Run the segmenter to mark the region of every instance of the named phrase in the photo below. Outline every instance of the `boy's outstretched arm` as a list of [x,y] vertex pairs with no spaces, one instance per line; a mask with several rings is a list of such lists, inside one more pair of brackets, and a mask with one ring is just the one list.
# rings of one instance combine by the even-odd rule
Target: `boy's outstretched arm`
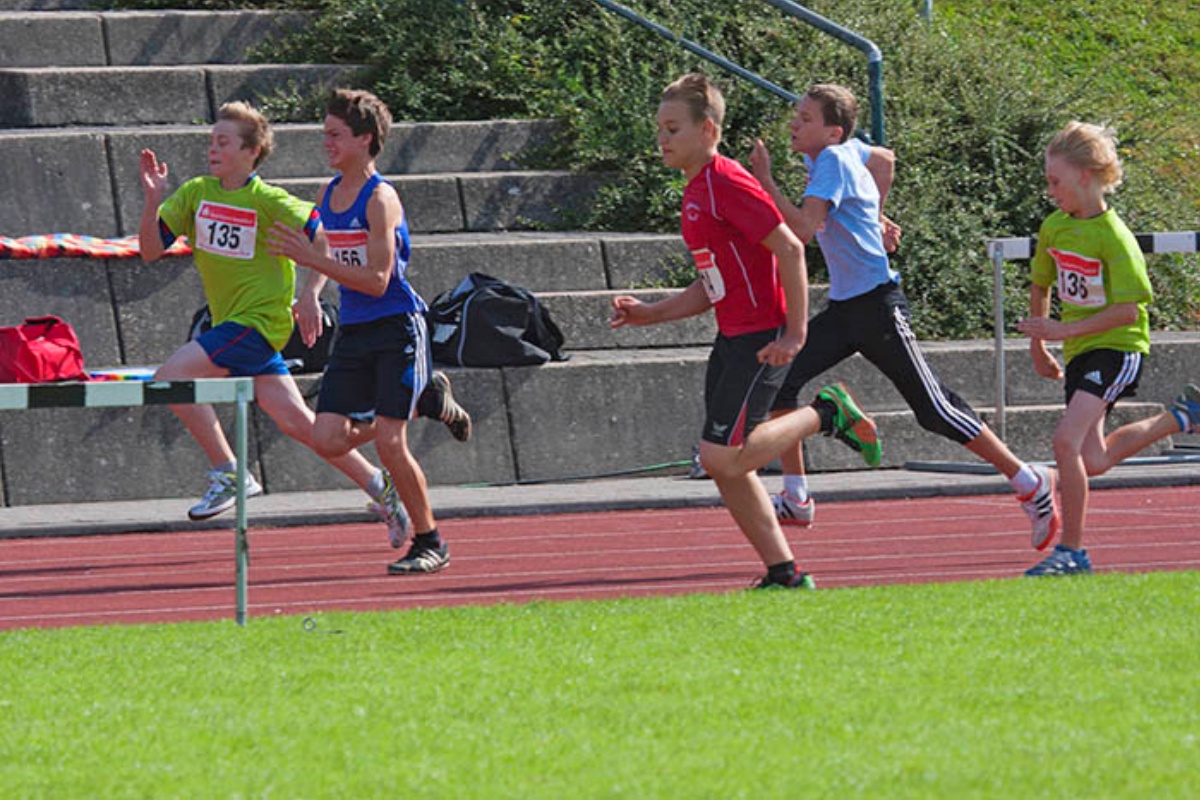
[[146,149],[140,153],[139,170],[144,199],[143,211],[139,228],[139,252],[143,261],[147,263],[153,262],[162,256],[166,248],[163,242],[159,224],[158,211],[165,190],[168,173],[168,168],[166,162],[159,162],[154,151]]
[[902,231],[900,226],[887,216],[884,210],[887,198],[893,183],[895,171],[895,152],[885,147],[874,146],[870,148],[870,154],[865,165],[875,183],[880,196],[879,206],[881,231],[886,252],[894,252],[901,241]]
[[753,174],[772,198],[790,228],[804,245],[810,243],[828,214],[828,202],[814,197],[804,198],[801,206],[797,206],[784,195],[775,182],[771,170],[770,153],[761,139],[756,141],[751,154],[751,162]]
[[761,243],[775,254],[781,283],[787,303],[787,321],[784,336],[760,349],[757,355],[760,362],[778,366],[789,364],[804,346],[807,335],[808,307],[808,283],[804,247],[786,224],[779,224]]
[[618,295],[612,299],[612,311],[609,322],[611,329],[629,325],[649,325],[698,315],[709,309],[711,305],[700,278],[696,280],[683,291],[653,303],[646,303],[630,295]]
[[[1048,379],[1057,380],[1063,378],[1063,370],[1056,358],[1050,353],[1045,344],[1045,340],[1032,332],[1052,320],[1048,319],[1050,308],[1050,288],[1031,283],[1030,288],[1030,317],[1017,323],[1018,330],[1030,336],[1030,351],[1035,373]],[[1041,322],[1034,323],[1034,319]]]

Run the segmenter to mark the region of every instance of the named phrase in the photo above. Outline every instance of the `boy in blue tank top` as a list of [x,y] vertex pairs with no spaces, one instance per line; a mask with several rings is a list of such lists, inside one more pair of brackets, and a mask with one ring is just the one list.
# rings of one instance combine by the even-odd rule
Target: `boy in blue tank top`
[[[340,329],[325,371],[318,400],[313,437],[318,453],[348,454],[371,440],[410,518],[414,534],[408,553],[388,567],[389,574],[433,573],[449,565],[449,550],[438,532],[423,471],[407,445],[407,424],[434,393],[453,404],[447,379],[430,394],[425,392],[433,377],[424,301],[404,277],[411,251],[406,213],[394,187],[377,173],[375,162],[392,124],[387,105],[368,92],[336,89],[328,103],[324,123],[324,144],[330,166],[339,173],[319,191],[318,207],[327,238],[328,250],[285,226],[274,226],[269,234],[272,250],[318,272],[298,298],[297,316],[306,341],[319,335],[320,318],[318,296],[326,277],[339,283]],[[407,532],[389,529],[393,547],[403,546]]]

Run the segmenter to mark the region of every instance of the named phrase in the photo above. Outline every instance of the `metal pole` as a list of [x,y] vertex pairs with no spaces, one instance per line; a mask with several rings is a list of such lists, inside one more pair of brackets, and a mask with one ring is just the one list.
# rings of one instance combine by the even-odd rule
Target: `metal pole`
[[995,430],[1002,441],[1006,438],[1006,372],[1004,342],[1004,245],[1000,242],[994,242],[992,246],[992,254],[994,269],[993,301],[994,305],[995,367]]
[[668,29],[610,0],[594,0],[597,4],[642,27],[647,29],[697,55],[772,93],[793,104],[799,100],[799,96],[726,59],[691,41],[682,38]]
[[247,434],[248,402],[253,393],[252,379],[246,379],[237,386],[235,439],[236,467],[236,519],[235,542],[236,572],[236,621],[239,626],[245,626],[247,619],[247,591],[249,556],[247,529],[245,482],[247,471]]
[[872,135],[873,143],[883,147],[887,144],[883,122],[882,54],[879,48],[870,40],[790,0],[765,0],[770,4],[794,17],[798,18],[819,29],[862,51],[868,58],[868,76],[872,110]]

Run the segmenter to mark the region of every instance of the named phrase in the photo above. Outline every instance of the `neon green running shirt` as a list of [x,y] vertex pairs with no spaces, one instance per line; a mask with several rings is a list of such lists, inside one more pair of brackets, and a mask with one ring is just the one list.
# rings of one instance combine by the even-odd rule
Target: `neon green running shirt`
[[292,309],[295,281],[295,266],[289,259],[269,255],[265,235],[276,220],[297,230],[309,225],[315,214],[314,204],[296,198],[283,189],[269,185],[255,175],[245,186],[233,191],[222,190],[218,178],[203,176],[189,180],[159,207],[159,217],[175,236],[186,235],[189,239],[215,326],[229,320],[256,329],[279,351],[290,339],[293,325]]
[[1147,305],[1153,298],[1144,257],[1136,239],[1113,209],[1090,219],[1077,219],[1059,210],[1052,213],[1041,226],[1031,272],[1032,282],[1041,287],[1055,286],[1060,300],[1062,322],[1068,323],[1093,316],[1114,304],[1137,303],[1139,310],[1137,321],[1131,324],[1063,341],[1064,358],[1068,362],[1081,353],[1099,349],[1110,349],[1125,352],[1149,353],[1150,345]]

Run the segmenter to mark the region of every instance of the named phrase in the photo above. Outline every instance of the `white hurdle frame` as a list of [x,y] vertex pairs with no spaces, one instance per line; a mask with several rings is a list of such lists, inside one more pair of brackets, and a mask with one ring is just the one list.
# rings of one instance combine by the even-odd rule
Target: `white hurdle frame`
[[[992,261],[994,270],[993,281],[995,355],[995,429],[1001,440],[1005,439],[1006,380],[1004,347],[1005,335],[1004,296],[1004,265],[1005,261],[1030,260],[1035,255],[1037,240],[1035,236],[991,239],[986,242],[986,252]],[[1142,251],[1147,254],[1185,253],[1200,253],[1200,232],[1193,231],[1139,234],[1134,235]]]
[[200,405],[232,402],[236,404],[235,449],[237,463],[236,520],[235,531],[236,595],[235,618],[238,625],[245,627],[247,619],[247,586],[249,559],[245,487],[247,456],[248,405],[254,400],[254,379],[250,377],[201,379],[189,381],[110,381],[31,384],[0,384],[0,411],[74,407],[132,407],[163,404]]

